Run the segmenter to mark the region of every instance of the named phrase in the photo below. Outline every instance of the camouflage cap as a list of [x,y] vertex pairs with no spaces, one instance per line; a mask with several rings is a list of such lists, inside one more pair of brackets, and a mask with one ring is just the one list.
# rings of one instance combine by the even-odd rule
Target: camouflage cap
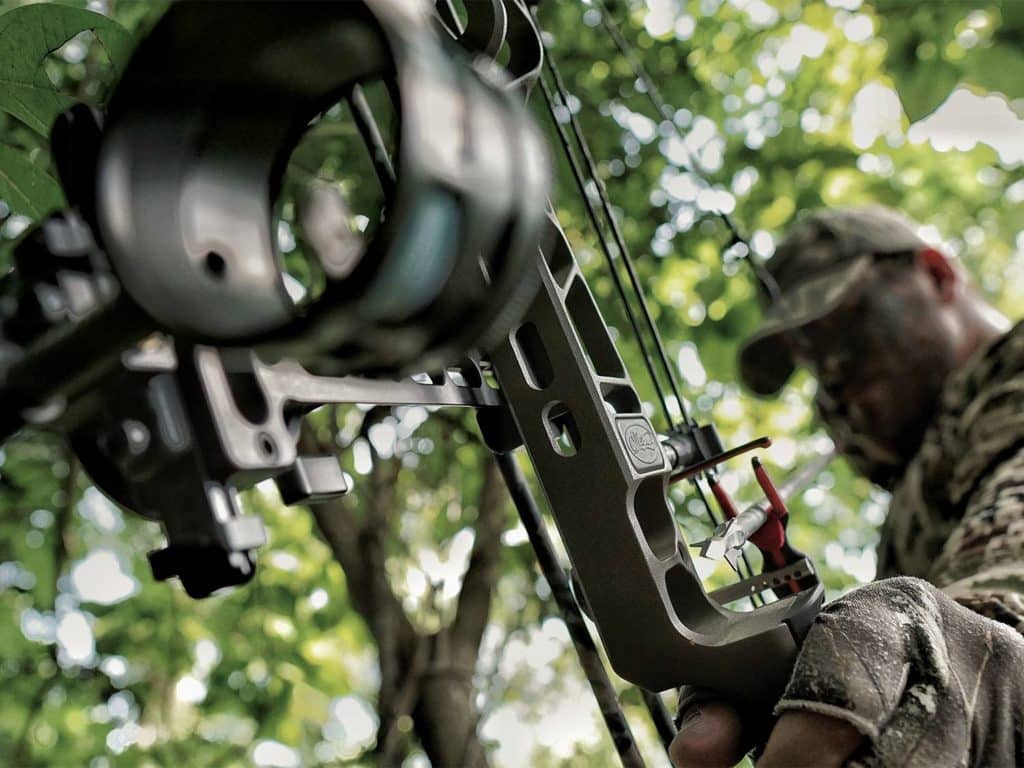
[[896,211],[879,205],[860,208],[818,210],[798,222],[777,247],[774,256],[766,262],[766,267],[781,289],[781,296],[766,307],[762,326],[741,348],[739,356],[739,373],[744,384],[759,395],[771,395],[780,390],[794,370],[795,364],[783,339],[784,333],[825,316],[840,304],[869,268],[874,256],[917,251],[928,245],[917,233],[917,224]]

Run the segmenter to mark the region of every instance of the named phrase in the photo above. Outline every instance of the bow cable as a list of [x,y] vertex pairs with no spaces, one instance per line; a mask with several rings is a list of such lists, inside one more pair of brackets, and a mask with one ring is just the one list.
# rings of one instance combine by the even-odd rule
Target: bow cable
[[[576,142],[584,159],[590,180],[598,195],[602,210],[613,235],[618,252],[619,260],[625,268],[642,315],[658,360],[685,421],[690,422],[687,405],[681,394],[661,337],[645,298],[643,289],[611,204],[603,179],[598,175],[596,165],[583,131],[569,103],[568,92],[557,66],[549,52],[545,47],[544,63],[553,80],[558,95],[566,112]],[[611,248],[603,248],[612,273],[616,272],[615,259]],[[622,280],[617,278],[616,284],[624,304],[628,304]],[[637,338],[643,352],[647,356],[647,350],[642,338]],[[593,203],[585,188],[581,188],[581,194],[591,203]],[[564,128],[552,111],[557,125],[561,126],[559,134],[564,136]],[[669,428],[673,425],[674,419],[666,413]],[[574,167],[574,176],[579,164],[570,160]],[[545,88],[546,99],[550,96]],[[607,245],[607,240],[602,237],[603,243]],[[577,176],[577,184],[582,180]],[[588,204],[588,210],[592,210],[592,206]]]
[[[641,333],[636,314],[627,299],[625,288],[617,269],[611,247],[587,191],[587,184],[578,160],[563,126],[559,121],[556,114],[556,106],[568,109],[563,98],[561,105],[556,105],[554,97],[546,81],[540,77],[539,82],[549,112],[555,125],[564,152],[569,162],[590,220],[609,266],[612,278],[623,304],[625,312],[640,347],[641,356],[655,390],[667,424],[671,426],[673,422],[667,399]],[[546,53],[545,60],[550,62],[550,57]]]
[[[573,137],[584,159],[591,182],[597,191],[602,212],[615,237],[620,259],[627,270],[636,299],[642,308],[645,322],[662,368],[669,381],[687,430],[695,430],[698,426],[687,401],[681,395],[659,333],[646,302],[641,284],[613,211],[603,181],[598,174],[596,165],[582,129],[570,106],[567,89],[546,43],[543,43],[545,66],[555,87],[561,107],[566,111]],[[670,430],[675,425],[664,392],[659,383],[644,340],[639,331],[638,322],[629,302],[623,282],[617,272],[614,253],[600,224],[594,201],[588,191],[586,181],[563,122],[559,119],[552,89],[542,76],[539,80],[548,110],[571,168],[589,217],[596,233],[627,315],[641,350],[641,354],[658,396]],[[691,482],[712,526],[717,527],[719,520],[697,478],[693,477]],[[745,578],[753,575],[753,569],[745,552],[741,560],[747,573],[738,568],[740,576]],[[764,604],[764,597],[751,595],[752,605]],[[710,480],[715,479],[715,473],[709,470],[701,474]]]
[[[643,89],[652,105],[662,120],[670,124],[673,132],[680,141],[686,160],[684,167],[709,189],[712,185],[698,169],[698,164],[691,150],[685,143],[685,137],[674,119],[675,112],[662,96],[660,90],[636,53],[635,48],[626,40],[619,26],[609,12],[603,0],[591,0],[599,11],[602,24],[615,43],[619,51],[629,63],[637,80],[643,84]],[[745,247],[744,259],[750,264],[758,284],[766,296],[774,303],[780,298],[781,292],[777,282],[751,248],[748,238],[742,235],[732,217],[717,206],[709,212],[721,219],[730,234],[730,240],[726,248],[739,244]]]

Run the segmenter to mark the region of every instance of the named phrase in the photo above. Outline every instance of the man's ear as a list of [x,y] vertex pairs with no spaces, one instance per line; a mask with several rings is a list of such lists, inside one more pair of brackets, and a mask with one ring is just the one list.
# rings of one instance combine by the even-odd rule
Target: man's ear
[[941,252],[929,247],[925,247],[918,251],[916,255],[917,264],[931,280],[943,301],[952,301],[960,281],[960,276],[948,258]]

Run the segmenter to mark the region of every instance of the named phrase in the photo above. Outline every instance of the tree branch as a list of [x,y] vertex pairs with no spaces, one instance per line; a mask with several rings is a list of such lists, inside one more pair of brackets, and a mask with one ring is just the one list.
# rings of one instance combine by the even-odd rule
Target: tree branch
[[[417,650],[422,643],[389,583],[386,570],[386,543],[390,528],[389,523],[395,512],[396,482],[399,470],[398,462],[382,460],[370,444],[372,467],[367,483],[368,493],[361,494],[362,503],[357,505],[353,495],[311,506],[318,528],[345,574],[353,605],[366,622],[377,644],[382,683],[378,695],[378,755],[386,751],[389,760],[398,759],[400,750],[396,735],[398,719],[409,711],[416,696],[416,689],[406,689],[420,677],[415,671]],[[299,443],[300,453],[336,453],[337,447],[333,442],[328,446],[318,440],[308,426],[304,426]],[[371,425],[382,417],[384,409],[373,409],[366,414],[359,435],[366,438]]]
[[492,592],[498,577],[501,540],[507,517],[507,498],[496,463],[489,453],[483,453],[481,463],[482,484],[479,499],[474,543],[458,600],[456,615],[450,631],[454,654],[458,663],[471,666],[477,657],[480,642],[488,619]]
[[[58,582],[69,554],[67,537],[77,497],[78,464],[75,456],[70,447],[65,446],[63,452],[64,459],[68,462],[68,473],[62,485],[63,502],[58,510],[53,528],[52,556],[53,560],[53,579],[51,595],[51,610],[56,610],[57,598],[59,594]],[[62,680],[61,675],[55,672],[51,677],[43,681],[37,688],[27,708],[25,718],[13,752],[14,764],[18,765],[29,762],[31,728],[44,704],[49,691]],[[47,648],[47,652],[55,666],[59,669],[56,646],[52,645]]]

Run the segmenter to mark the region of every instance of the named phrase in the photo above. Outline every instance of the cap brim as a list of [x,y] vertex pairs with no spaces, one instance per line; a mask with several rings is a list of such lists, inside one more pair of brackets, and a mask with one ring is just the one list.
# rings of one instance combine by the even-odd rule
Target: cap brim
[[785,334],[826,316],[841,304],[871,263],[871,256],[865,255],[848,262],[837,269],[798,284],[784,293],[783,299],[772,305],[766,313],[763,325],[741,348],[739,355],[739,373],[742,383],[757,395],[769,396],[778,392],[794,372],[796,366],[789,347],[785,341]]
[[741,380],[746,387],[759,396],[770,396],[779,391],[794,372],[795,364],[782,336],[784,330],[775,332],[759,333],[750,339],[741,349],[739,355],[739,373]]

